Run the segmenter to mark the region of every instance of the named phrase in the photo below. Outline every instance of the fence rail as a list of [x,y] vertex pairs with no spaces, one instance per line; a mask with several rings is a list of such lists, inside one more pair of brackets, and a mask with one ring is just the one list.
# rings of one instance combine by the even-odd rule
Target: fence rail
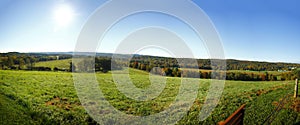
[[243,120],[245,113],[245,108],[246,104],[244,104],[238,109],[230,116],[224,121],[219,122],[219,125],[241,125],[243,124]]

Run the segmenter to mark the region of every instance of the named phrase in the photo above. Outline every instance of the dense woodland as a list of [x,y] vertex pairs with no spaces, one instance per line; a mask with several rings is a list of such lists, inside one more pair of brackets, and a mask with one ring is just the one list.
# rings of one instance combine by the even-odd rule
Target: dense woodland
[[[49,71],[72,71],[76,72],[89,71],[96,71],[107,72],[113,69],[119,70],[123,67],[129,67],[150,72],[156,74],[168,76],[173,77],[196,77],[200,76],[200,78],[209,79],[213,78],[214,79],[220,79],[226,75],[227,80],[259,81],[267,81],[288,80],[292,80],[296,78],[295,72],[298,67],[300,67],[300,64],[286,63],[275,63],[263,62],[249,61],[231,60],[226,60],[226,67],[227,71],[225,73],[224,71],[214,72],[211,70],[214,68],[209,59],[197,59],[197,63],[193,63],[194,60],[190,59],[184,59],[186,63],[180,65],[177,59],[173,58],[160,57],[148,56],[134,55],[130,61],[126,60],[112,61],[110,54],[97,54],[96,60],[91,60],[85,59],[77,64],[70,63],[70,67],[67,69],[60,69],[56,67],[52,69],[49,67],[36,67],[35,63],[43,61],[60,60],[73,58],[71,54],[61,53],[50,54],[40,53],[22,53],[12,52],[10,53],[0,53],[0,69],[5,70],[26,70]],[[276,73],[270,73],[270,71],[278,72]]]

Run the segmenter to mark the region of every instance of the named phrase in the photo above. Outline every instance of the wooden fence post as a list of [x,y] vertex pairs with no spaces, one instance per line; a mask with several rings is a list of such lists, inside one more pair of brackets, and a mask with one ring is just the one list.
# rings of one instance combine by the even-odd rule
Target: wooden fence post
[[295,80],[295,85],[294,98],[297,98],[298,92],[298,79]]

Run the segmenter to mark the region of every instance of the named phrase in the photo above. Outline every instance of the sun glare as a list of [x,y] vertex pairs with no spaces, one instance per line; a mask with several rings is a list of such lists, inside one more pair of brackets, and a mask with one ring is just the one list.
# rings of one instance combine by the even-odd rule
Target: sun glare
[[67,5],[61,5],[57,7],[54,12],[54,18],[58,26],[63,27],[61,26],[66,26],[71,23],[71,22],[73,19],[75,14],[74,13],[71,7]]

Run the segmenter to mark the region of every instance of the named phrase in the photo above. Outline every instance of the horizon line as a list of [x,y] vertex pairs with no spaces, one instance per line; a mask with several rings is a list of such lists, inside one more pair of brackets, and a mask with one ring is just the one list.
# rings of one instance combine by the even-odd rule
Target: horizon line
[[[291,62],[275,61],[259,60],[242,59],[232,58],[226,58],[225,56],[225,60],[232,60],[243,61],[258,62],[274,63],[285,63],[300,64],[300,62]],[[119,53],[103,52],[76,52],[79,53],[97,53],[95,54],[99,53],[110,54],[131,55],[139,55],[146,56],[161,57],[171,58],[175,58],[177,57],[163,56],[154,55],[138,54],[127,54]],[[0,52],[0,54],[5,53],[74,53],[77,51],[60,51],[44,52],[25,52],[15,51],[12,51],[8,52]],[[195,59],[215,59],[213,58],[196,58],[198,57],[194,58]]]

